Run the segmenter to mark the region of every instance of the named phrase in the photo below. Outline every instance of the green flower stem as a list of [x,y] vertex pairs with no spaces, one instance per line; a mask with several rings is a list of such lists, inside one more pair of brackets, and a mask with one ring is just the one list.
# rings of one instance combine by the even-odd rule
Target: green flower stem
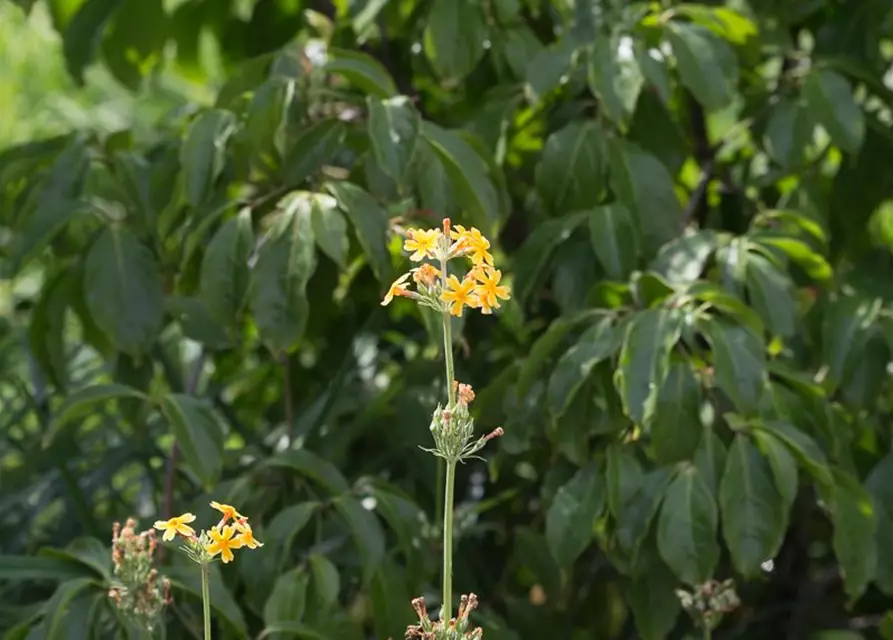
[[452,591],[453,530],[453,508],[456,461],[447,461],[446,466],[444,515],[443,538],[443,572],[442,595],[442,620],[447,623],[452,617],[451,601]]
[[203,612],[204,640],[211,640],[211,619],[210,615],[209,570],[209,564],[205,563],[201,565],[202,594]]

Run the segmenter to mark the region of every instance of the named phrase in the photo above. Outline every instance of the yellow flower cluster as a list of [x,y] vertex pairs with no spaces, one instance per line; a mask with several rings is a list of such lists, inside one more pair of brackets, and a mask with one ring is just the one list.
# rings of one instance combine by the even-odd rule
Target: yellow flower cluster
[[[224,563],[231,562],[234,558],[233,550],[245,547],[253,549],[263,546],[254,536],[247,517],[239,513],[234,507],[214,501],[210,503],[211,507],[221,512],[222,517],[218,524],[197,536],[195,531],[189,524],[195,521],[195,516],[191,513],[187,513],[165,520],[159,520],[154,523],[155,528],[164,532],[162,537],[163,541],[171,541],[178,535],[195,544],[202,539],[209,541],[203,544],[205,552],[211,557],[219,555]],[[232,525],[226,524],[232,520]]]
[[[493,257],[489,251],[491,242],[474,227],[467,229],[461,225],[451,228],[449,219],[444,219],[443,229],[409,229],[403,247],[412,262],[431,260],[440,264],[440,270],[434,265],[426,262],[399,277],[390,287],[381,304],[386,306],[397,296],[408,297],[460,317],[465,307],[478,308],[486,315],[501,307],[499,301],[510,299],[509,287],[500,284],[502,272],[494,267]],[[461,280],[455,275],[447,274],[447,261],[459,257],[467,257],[471,262],[471,268]],[[410,291],[408,281],[411,276],[417,287],[417,291]]]

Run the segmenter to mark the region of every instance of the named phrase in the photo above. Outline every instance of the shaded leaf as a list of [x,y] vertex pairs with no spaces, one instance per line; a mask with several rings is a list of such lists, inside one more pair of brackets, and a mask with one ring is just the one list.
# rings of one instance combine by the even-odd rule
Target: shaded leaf
[[659,463],[665,464],[692,459],[699,445],[704,429],[700,418],[701,402],[701,389],[692,372],[691,367],[686,361],[672,363],[668,370],[666,379],[658,391],[654,413],[650,426],[652,452]]
[[200,291],[202,299],[210,316],[224,326],[232,325],[243,306],[248,288],[250,275],[248,261],[254,246],[254,240],[250,210],[246,209],[229,220],[219,229],[210,242],[202,258]]
[[299,622],[303,620],[306,607],[307,593],[310,577],[302,568],[296,568],[280,575],[276,579],[273,589],[264,606],[263,615],[264,622],[268,628],[278,623],[289,622]]
[[615,348],[614,332],[611,318],[605,317],[584,332],[579,339],[559,360],[549,380],[548,393],[550,407],[554,417],[558,418],[562,416],[597,363],[610,356]]
[[184,460],[192,471],[207,488],[219,475],[223,465],[222,453],[226,428],[208,403],[196,398],[181,394],[169,394],[162,400],[161,408],[171,425],[174,434],[182,452]]
[[553,557],[562,569],[568,570],[579,556],[589,545],[593,539],[593,523],[605,507],[605,487],[598,469],[594,462],[579,470],[565,485],[559,489],[546,515],[546,540]]
[[310,555],[308,561],[312,572],[314,589],[322,604],[327,607],[336,604],[340,590],[340,577],[337,569],[333,563],[326,557],[317,553]]
[[307,129],[300,135],[286,155],[283,165],[283,178],[285,183],[294,187],[298,186],[336,156],[341,149],[346,135],[346,127],[344,123],[338,120],[330,119],[324,119]]
[[228,140],[236,129],[236,116],[227,110],[211,109],[201,114],[190,126],[180,151],[180,163],[183,171],[186,200],[194,207],[201,205],[210,195],[216,181],[224,167],[226,147]]
[[877,561],[874,579],[879,588],[887,595],[893,594],[893,548],[890,544],[893,534],[893,454],[887,454],[872,470],[865,482],[865,486],[871,497],[876,521],[875,544],[877,551]]
[[425,54],[440,77],[456,81],[463,79],[476,67],[484,53],[484,42],[488,36],[487,24],[480,4],[471,0],[435,0],[427,16],[427,25],[423,38]]
[[355,228],[358,241],[369,261],[370,266],[377,279],[381,282],[389,280],[392,270],[390,258],[387,248],[387,237],[389,225],[387,213],[375,200],[372,196],[361,188],[348,182],[327,183],[327,188],[337,201],[341,209],[347,216]]
[[749,300],[765,324],[773,334],[784,337],[794,334],[797,311],[793,285],[787,276],[761,255],[750,254],[747,261],[747,284]]
[[643,479],[643,471],[639,462],[634,456],[616,445],[611,445],[606,452],[606,477],[607,501],[610,511],[616,518],[620,519],[625,506],[629,504],[635,494],[641,490]]
[[611,204],[598,207],[589,213],[589,223],[592,245],[598,259],[607,275],[616,280],[626,280],[637,265],[638,253],[638,241],[636,228],[631,215],[621,204]]
[[592,207],[598,204],[605,186],[606,164],[605,135],[595,122],[572,122],[549,136],[536,168],[535,179],[536,189],[547,208],[554,216]]
[[766,374],[765,348],[760,338],[745,326],[733,326],[720,321],[713,321],[705,326],[705,333],[712,347],[715,379],[718,385],[732,400],[737,408],[744,413],[752,412],[758,409],[765,388]]
[[315,239],[320,249],[336,263],[341,269],[346,266],[349,247],[347,222],[338,207],[335,199],[325,194],[312,194],[311,199],[311,224]]
[[372,147],[380,165],[387,174],[402,185],[407,174],[418,142],[421,118],[405,95],[387,100],[376,100],[371,97],[367,99],[369,114],[367,126]]
[[601,37],[595,41],[590,56],[588,74],[590,87],[599,99],[606,114],[614,123],[622,128],[632,115],[644,82],[644,78],[637,59],[632,53],[626,54],[620,49],[619,42],[616,38]]
[[776,486],[788,510],[789,510],[795,500],[798,489],[798,478],[796,462],[783,442],[767,431],[753,430],[753,436],[760,449],[768,460],[773,472]]
[[537,227],[530,233],[521,247],[515,254],[515,275],[514,294],[516,299],[522,304],[530,297],[541,278],[552,254],[559,245],[569,239],[578,226],[586,221],[586,213],[580,213],[573,215],[567,216],[554,220],[548,220]]
[[65,57],[67,70],[79,85],[84,85],[84,72],[87,66],[92,63],[102,38],[106,25],[118,9],[123,0],[86,0],[79,7],[62,35],[62,46]]
[[677,581],[671,570],[659,561],[651,564],[648,571],[635,578],[629,586],[628,597],[638,630],[643,640],[662,640],[668,636],[675,626],[681,607],[676,591]]
[[865,117],[854,99],[853,93],[846,79],[834,71],[827,69],[819,69],[811,72],[807,77],[803,87],[803,93],[806,98],[808,108],[813,118],[825,128],[835,145],[847,152],[854,154],[861,148],[865,135]]
[[332,48],[328,50],[328,59],[325,65],[325,71],[345,77],[349,82],[368,94],[372,94],[381,98],[389,98],[397,94],[397,90],[392,78],[385,67],[373,57],[364,52]]
[[705,28],[698,25],[672,21],[668,24],[666,32],[676,58],[681,81],[707,110],[721,109],[731,102],[737,91],[739,71],[735,53],[727,43]]

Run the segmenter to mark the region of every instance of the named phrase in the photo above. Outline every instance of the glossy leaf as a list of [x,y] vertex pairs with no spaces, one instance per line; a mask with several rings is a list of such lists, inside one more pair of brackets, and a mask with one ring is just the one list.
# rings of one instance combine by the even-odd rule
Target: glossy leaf
[[860,108],[855,102],[851,88],[845,79],[834,71],[823,69],[809,73],[803,88],[809,110],[813,118],[825,128],[834,143],[843,150],[850,153],[858,153],[865,136],[865,118]]
[[766,375],[766,364],[764,346],[759,338],[746,327],[729,325],[720,321],[714,321],[707,328],[707,336],[712,348],[715,376],[717,384],[732,400],[737,408],[744,413],[755,411],[758,407],[764,391]]
[[606,172],[606,142],[604,134],[594,122],[575,122],[550,135],[536,170],[535,181],[538,193],[549,210],[555,215],[562,215],[578,210],[587,209],[598,204]]
[[644,640],[664,640],[674,628],[681,609],[679,599],[676,593],[677,581],[671,570],[661,562],[652,563],[650,571],[634,579],[629,587],[629,601],[636,623],[636,627]]
[[382,98],[389,98],[396,95],[397,91],[392,78],[385,67],[373,57],[363,52],[340,49],[330,49],[329,54],[329,59],[325,64],[325,70],[345,77],[348,81],[367,93]]
[[336,200],[326,194],[312,194],[311,199],[311,224],[315,239],[320,249],[334,261],[339,267],[344,268],[346,264],[349,247],[347,223],[344,216],[338,208]]
[[218,109],[212,109],[201,114],[192,124],[189,129],[180,151],[180,163],[183,169],[186,200],[196,208],[208,199],[224,166],[226,146],[228,140],[235,130],[236,119],[233,113]]
[[584,332],[576,343],[559,359],[549,380],[548,392],[550,405],[553,416],[559,418],[563,415],[596,364],[612,354],[615,346],[614,329],[610,318],[604,318]]
[[226,222],[213,237],[204,254],[201,269],[201,297],[211,317],[224,326],[231,325],[243,307],[248,288],[250,275],[248,260],[254,248],[254,240],[250,210],[246,209]]
[[467,76],[475,67],[484,53],[484,42],[488,36],[487,24],[480,4],[471,0],[435,0],[427,17],[427,25],[423,37],[425,53],[438,75],[446,79],[457,81]]
[[623,206],[616,204],[599,206],[589,213],[589,224],[592,243],[595,253],[607,275],[615,280],[626,280],[636,266],[639,253],[637,231],[631,215]]
[[523,304],[530,296],[541,277],[552,254],[558,246],[567,240],[582,223],[586,222],[586,214],[580,213],[543,223],[532,232],[518,251],[516,258],[518,266],[515,276],[514,296]]
[[599,99],[607,115],[616,125],[623,127],[632,115],[644,82],[644,78],[636,58],[631,51],[627,52],[619,48],[619,41],[612,38],[598,38],[594,44],[590,56],[588,73],[590,86]]
[[747,290],[750,301],[765,324],[773,334],[784,337],[794,334],[797,311],[793,287],[788,277],[763,256],[752,254],[747,259]]
[[327,188],[337,201],[341,209],[346,215],[355,228],[358,241],[369,261],[370,266],[377,279],[383,282],[389,280],[392,271],[390,257],[386,249],[389,224],[387,214],[369,193],[350,182],[328,183]]
[[573,475],[575,476],[560,488],[546,514],[546,540],[553,556],[561,568],[568,570],[579,556],[589,545],[593,538],[593,523],[605,507],[605,487],[596,465],[590,464]]
[[421,121],[417,111],[413,107],[408,98],[403,96],[386,100],[377,100],[369,98],[367,102],[369,109],[368,130],[372,147],[380,165],[390,177],[402,184],[407,174],[418,143]]
[[681,81],[707,110],[715,110],[727,106],[736,94],[739,74],[737,61],[734,52],[725,41],[700,25],[690,24],[672,21],[669,24],[666,32],[676,58]]
[[669,367],[666,378],[657,394],[654,414],[650,424],[651,446],[654,455],[658,462],[666,464],[686,460],[692,460],[700,442],[704,430],[701,419],[701,389],[691,370],[690,364],[684,362],[674,362]]
[[202,400],[182,394],[170,394],[163,399],[161,408],[169,422],[183,455],[186,464],[205,486],[210,486],[220,473],[223,463],[222,454],[226,428],[212,408]]

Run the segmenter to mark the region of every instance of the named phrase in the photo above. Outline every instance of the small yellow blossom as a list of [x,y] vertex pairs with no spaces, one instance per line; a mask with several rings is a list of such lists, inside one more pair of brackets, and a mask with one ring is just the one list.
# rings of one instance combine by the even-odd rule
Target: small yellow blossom
[[394,296],[403,296],[409,293],[405,283],[411,274],[408,272],[399,277],[390,287],[386,295],[381,303],[381,306],[386,306],[393,300]]
[[510,296],[508,287],[499,284],[501,277],[501,271],[499,270],[486,268],[474,270],[474,277],[479,283],[475,288],[475,294],[479,302],[481,308],[481,312],[485,314],[490,314],[494,308],[500,308],[499,299],[508,300]]
[[242,520],[236,521],[234,525],[239,532],[238,540],[240,540],[243,545],[251,549],[255,549],[264,545],[254,537],[251,526],[247,523],[247,519]]
[[478,301],[474,293],[475,284],[473,279],[467,277],[461,281],[454,275],[450,275],[447,284],[447,288],[442,292],[441,296],[444,301],[448,303],[451,314],[456,316],[461,317],[464,306],[474,307],[478,306]]
[[441,275],[439,270],[431,264],[426,263],[412,270],[413,278],[416,283],[424,286],[430,288],[434,285],[436,281]]
[[492,266],[494,263],[493,256],[487,251],[490,247],[490,242],[481,233],[477,228],[473,227],[466,229],[461,225],[456,225],[455,230],[451,231],[451,237],[457,241],[458,248],[468,253],[473,263],[477,265],[484,263]]
[[240,537],[233,539],[236,529],[233,525],[227,525],[220,530],[213,528],[207,532],[213,541],[205,548],[212,557],[220,553],[223,563],[231,562],[234,558],[232,550],[241,548],[245,543]]
[[403,249],[408,252],[412,252],[409,260],[418,262],[427,257],[433,258],[441,235],[440,230],[436,229],[427,230],[415,229],[409,229],[407,233],[408,237],[405,241]]
[[225,522],[231,520],[239,520],[245,518],[233,507],[229,505],[219,503],[213,500],[209,505],[216,510],[220,511],[223,515],[223,521]]
[[164,531],[162,538],[165,541],[170,541],[174,539],[177,534],[187,537],[193,537],[195,533],[194,529],[186,524],[192,522],[197,518],[191,513],[185,513],[179,516],[171,518],[165,521],[161,520],[155,522],[153,528]]

